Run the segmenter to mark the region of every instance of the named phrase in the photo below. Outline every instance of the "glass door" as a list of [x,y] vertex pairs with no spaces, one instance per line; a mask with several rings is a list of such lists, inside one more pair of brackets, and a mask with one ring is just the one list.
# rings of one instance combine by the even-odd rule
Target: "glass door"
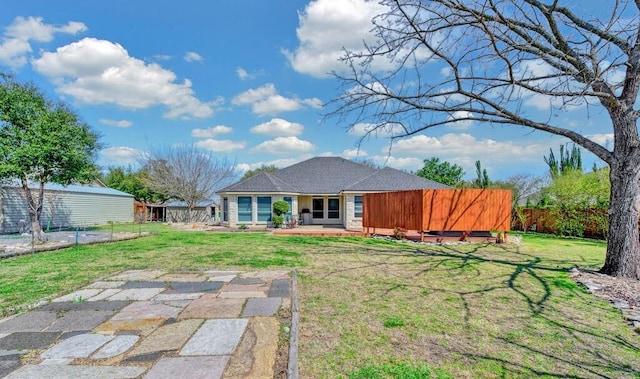
[[312,217],[315,219],[320,219],[324,218],[324,199],[322,198],[314,198],[312,201]]

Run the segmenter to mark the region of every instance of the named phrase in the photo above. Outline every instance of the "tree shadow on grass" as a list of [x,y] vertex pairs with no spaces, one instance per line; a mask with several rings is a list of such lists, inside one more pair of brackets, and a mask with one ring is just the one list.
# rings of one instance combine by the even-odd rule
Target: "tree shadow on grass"
[[[582,289],[558,288],[554,282],[560,273],[567,273],[574,263],[567,259],[545,257],[522,251],[518,247],[510,245],[481,244],[462,248],[452,245],[444,245],[437,248],[421,247],[412,250],[372,246],[352,252],[363,258],[351,261],[359,264],[344,264],[326,271],[324,278],[353,271],[357,280],[357,272],[362,269],[379,269],[392,266],[403,267],[412,274],[406,284],[399,285],[397,278],[387,276],[386,280],[382,278],[378,283],[384,287],[377,296],[391,296],[400,287],[409,286],[432,293],[436,292],[459,297],[464,314],[463,321],[472,332],[471,322],[485,316],[478,314],[474,301],[495,291],[506,291],[514,294],[513,303],[506,306],[525,316],[516,326],[522,329],[528,325],[539,325],[546,332],[552,331],[562,337],[553,341],[548,350],[541,348],[545,342],[530,341],[537,335],[535,330],[525,338],[507,338],[505,333],[508,328],[501,328],[499,332],[485,336],[507,351],[515,351],[520,358],[506,356],[504,351],[485,349],[481,346],[467,345],[440,346],[452,353],[456,353],[476,364],[483,362],[493,362],[501,366],[506,371],[526,375],[575,378],[590,377],[614,378],[623,376],[632,377],[637,376],[640,369],[640,350],[637,345],[629,336],[610,332],[598,326],[598,318],[575,319],[563,313],[564,306],[558,296],[571,296],[578,293],[589,298]],[[469,280],[473,278],[479,281],[477,288],[434,283],[432,279],[444,276],[452,279]],[[351,253],[330,251],[325,254],[342,254],[343,262]],[[627,358],[637,356],[637,361],[626,362],[617,352],[624,352],[623,356]],[[419,259],[399,261],[396,257],[411,257]],[[534,363],[538,358],[546,362],[546,366]],[[492,268],[496,270],[495,274],[486,273]],[[588,312],[589,306],[585,305],[586,309],[575,312]],[[371,255],[373,259],[367,259],[362,255]],[[523,303],[523,307],[519,307],[517,298]],[[623,322],[609,318],[608,322]]]

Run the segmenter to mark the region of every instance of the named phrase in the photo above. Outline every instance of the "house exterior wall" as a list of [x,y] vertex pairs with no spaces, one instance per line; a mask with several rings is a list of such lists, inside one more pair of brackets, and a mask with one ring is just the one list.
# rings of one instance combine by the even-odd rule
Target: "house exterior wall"
[[345,198],[345,220],[344,225],[346,229],[353,230],[362,230],[363,226],[362,225],[362,217],[355,217],[355,196],[362,196],[362,194],[349,194],[344,196]]
[[[63,228],[81,226],[105,224],[109,222],[134,222],[134,196],[121,196],[102,194],[45,190],[41,224],[43,228]],[[26,200],[21,189],[13,187],[2,187],[0,194],[4,199],[0,202],[0,233],[15,233],[24,231],[25,225],[30,223]]]
[[[270,225],[270,222],[264,221],[258,221],[258,206],[257,197],[271,197],[272,208],[274,202],[278,200],[284,200],[284,197],[292,197],[292,219],[297,220],[299,215],[299,205],[298,196],[294,195],[276,194],[262,194],[258,195],[252,194],[240,194],[238,195],[231,195],[225,196],[228,200],[228,212],[226,225],[234,228],[243,224],[247,226],[266,226]],[[238,221],[238,197],[251,197],[251,204],[252,210],[251,221]]]

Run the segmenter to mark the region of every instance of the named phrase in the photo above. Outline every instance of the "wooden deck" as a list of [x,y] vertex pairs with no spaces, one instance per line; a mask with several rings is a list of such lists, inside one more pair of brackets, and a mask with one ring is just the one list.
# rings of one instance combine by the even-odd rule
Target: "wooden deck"
[[[271,233],[275,235],[304,236],[318,236],[341,237],[368,237],[376,235],[381,236],[387,236],[392,237],[394,233],[393,229],[374,228],[369,228],[369,234],[364,230],[348,230],[339,226],[307,225],[290,229],[273,229]],[[424,242],[430,243],[451,242],[461,241],[463,236],[450,233],[443,235],[438,235],[424,234]],[[496,237],[485,235],[472,235],[465,237],[464,241],[478,243],[489,242],[496,243]],[[406,240],[421,241],[421,235],[416,231],[408,231],[405,236]]]

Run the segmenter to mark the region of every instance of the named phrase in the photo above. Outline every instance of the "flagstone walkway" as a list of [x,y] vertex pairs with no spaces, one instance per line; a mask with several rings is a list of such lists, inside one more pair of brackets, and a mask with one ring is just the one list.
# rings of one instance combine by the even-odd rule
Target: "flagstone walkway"
[[291,277],[288,271],[217,271],[170,273],[154,270],[127,271],[100,281],[25,313],[0,320],[0,377],[13,378],[267,378],[273,378],[280,331],[282,327],[275,314],[281,309],[289,309],[291,302]]

